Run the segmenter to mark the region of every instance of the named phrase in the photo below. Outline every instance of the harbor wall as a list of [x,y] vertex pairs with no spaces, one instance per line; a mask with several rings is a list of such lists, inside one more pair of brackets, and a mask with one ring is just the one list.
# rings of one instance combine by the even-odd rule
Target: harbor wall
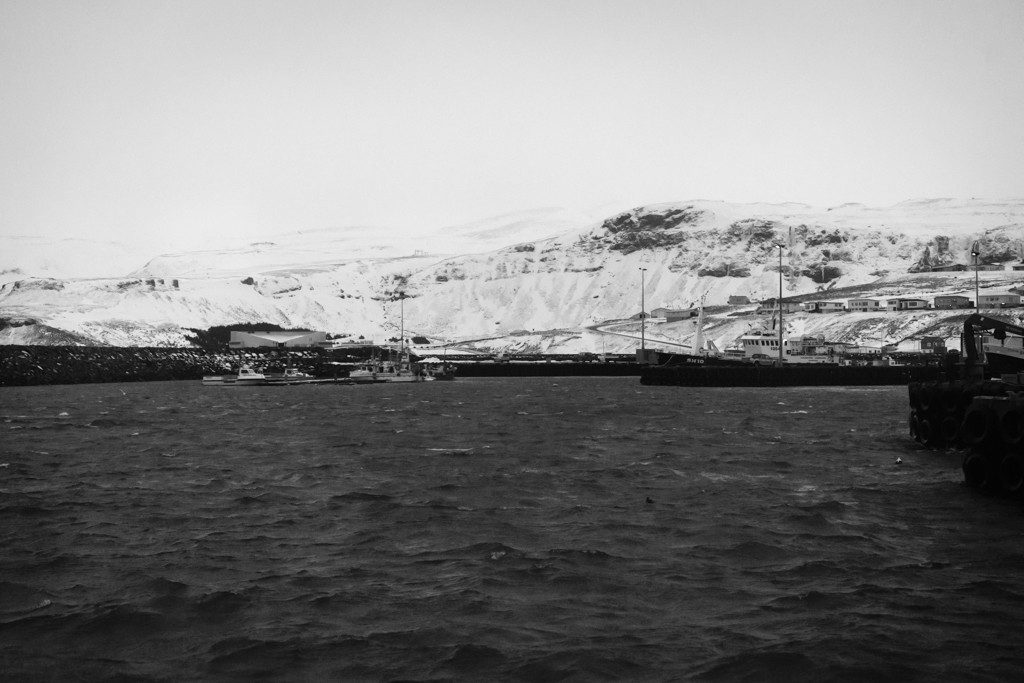
[[[238,366],[238,353],[215,353],[196,348],[41,346],[0,346],[0,386],[179,380],[200,380],[203,375],[227,373]],[[641,367],[633,363],[571,362],[455,362],[456,377],[573,376],[638,376]],[[300,369],[322,378],[346,375],[348,370],[334,364],[357,362],[372,352],[367,348],[355,357],[352,353],[317,349],[281,351],[269,349],[246,349],[244,361],[258,371],[290,362]]]
[[569,362],[477,362],[473,363],[454,363],[456,377],[514,377],[537,376],[636,376],[640,374],[641,366],[635,363]]

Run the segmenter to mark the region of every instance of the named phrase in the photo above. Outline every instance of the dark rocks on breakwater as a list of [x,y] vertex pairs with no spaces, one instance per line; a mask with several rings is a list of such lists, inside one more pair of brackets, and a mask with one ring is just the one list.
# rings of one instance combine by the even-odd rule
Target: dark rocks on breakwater
[[198,349],[192,349],[54,346],[2,346],[0,350],[0,385],[34,385],[193,379],[200,379],[204,373],[221,373],[227,354],[222,358]]
[[63,384],[201,379],[204,374],[222,374],[236,370],[241,361],[259,371],[285,368],[288,364],[321,376],[331,376],[336,366],[329,365],[332,355],[316,350],[279,351],[275,350],[248,350],[240,357],[238,353],[211,352],[194,348],[47,346],[0,346],[0,386]]

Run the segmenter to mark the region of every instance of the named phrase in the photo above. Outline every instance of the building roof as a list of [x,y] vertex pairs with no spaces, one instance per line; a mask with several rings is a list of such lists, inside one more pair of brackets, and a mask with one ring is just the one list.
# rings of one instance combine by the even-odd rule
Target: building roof
[[314,333],[308,330],[306,331],[236,331],[242,334],[245,334],[276,342],[285,342],[301,338]]

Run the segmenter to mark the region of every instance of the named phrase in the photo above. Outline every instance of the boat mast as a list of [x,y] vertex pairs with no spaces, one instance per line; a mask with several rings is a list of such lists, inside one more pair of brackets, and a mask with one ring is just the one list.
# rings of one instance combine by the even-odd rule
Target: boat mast
[[691,345],[694,355],[701,355],[704,344],[703,328],[704,322],[704,305],[707,294],[701,297],[698,313],[695,332],[693,341]]

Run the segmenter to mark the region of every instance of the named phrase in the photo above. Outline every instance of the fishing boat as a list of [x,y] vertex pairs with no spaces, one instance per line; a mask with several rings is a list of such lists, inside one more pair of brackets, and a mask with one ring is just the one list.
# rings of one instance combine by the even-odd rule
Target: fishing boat
[[683,352],[655,352],[653,359],[648,356],[648,360],[657,360],[653,364],[661,365],[726,366],[745,365],[751,362],[740,355],[723,353],[712,340],[705,338],[704,331],[704,298],[702,297],[697,312],[694,334],[691,340],[689,353]]
[[413,369],[407,354],[399,357],[398,361],[387,359],[371,359],[349,372],[349,379],[354,383],[416,382],[427,381],[426,375]]
[[354,383],[360,384],[369,383],[406,383],[428,381],[432,381],[436,378],[415,367],[404,344],[404,305],[405,293],[401,292],[398,296],[401,303],[399,343],[397,354],[397,360],[390,358],[385,359],[377,358],[372,358],[349,372],[349,379]]
[[974,314],[964,323],[968,332],[964,332],[965,346],[969,343],[977,350],[980,363],[984,364],[988,376],[997,377],[1003,374],[1024,373],[1024,329],[1008,321],[992,317]]
[[422,369],[425,380],[450,381],[454,379],[455,373],[455,369],[453,365],[437,357],[432,357],[421,360],[418,364]]

